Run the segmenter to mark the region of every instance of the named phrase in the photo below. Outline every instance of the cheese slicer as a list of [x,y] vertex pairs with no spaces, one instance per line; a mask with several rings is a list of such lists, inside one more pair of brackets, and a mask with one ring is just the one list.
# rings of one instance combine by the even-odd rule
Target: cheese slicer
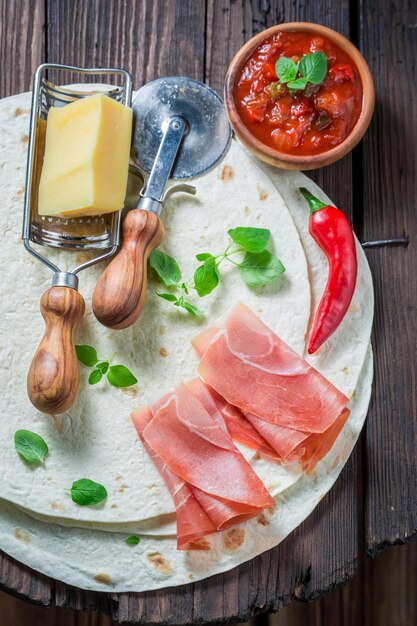
[[[95,93],[103,93],[127,106],[131,104],[132,84],[130,74],[126,70],[112,68],[100,69],[87,69],[57,64],[43,64],[38,69],[34,77],[28,151],[22,239],[28,252],[53,271],[52,286],[42,295],[40,307],[45,323],[45,332],[33,358],[27,378],[27,389],[30,401],[39,411],[50,414],[63,413],[71,407],[78,395],[79,383],[78,363],[74,343],[74,331],[85,310],[84,299],[78,291],[78,272],[115,255],[119,245],[121,211],[100,216],[65,218],[39,216],[37,204],[39,183],[44,155],[47,113],[51,107],[61,107],[71,102]],[[46,256],[46,248],[57,248],[71,251],[95,251],[95,256],[77,265],[70,271],[63,271]],[[50,81],[50,75],[55,72],[71,73],[90,79],[98,76],[113,77],[122,84],[115,86],[94,85],[59,86]]]
[[134,323],[141,313],[146,299],[147,279],[147,260],[152,250],[159,246],[164,236],[164,228],[160,217],[164,203],[168,196],[177,191],[195,193],[194,188],[181,183],[167,188],[169,179],[180,180],[192,179],[214,168],[227,152],[231,139],[231,130],[221,98],[208,86],[196,80],[182,77],[167,77],[147,83],[138,92],[133,104],[134,126],[133,144],[136,152],[139,168],[144,174],[146,181],[136,208],[128,212],[122,223],[122,241],[120,250],[102,274],[96,286],[93,296],[93,310],[96,317],[105,326],[115,329],[124,329]]

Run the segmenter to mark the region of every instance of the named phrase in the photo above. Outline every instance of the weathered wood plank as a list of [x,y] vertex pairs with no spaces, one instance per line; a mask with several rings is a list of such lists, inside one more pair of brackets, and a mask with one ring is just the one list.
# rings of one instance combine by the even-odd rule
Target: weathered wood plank
[[0,83],[0,98],[29,90],[31,86],[33,74],[39,64],[43,62],[45,55],[44,26],[45,22],[44,0],[16,0],[12,2],[5,0],[0,1],[0,56],[1,62]]
[[377,96],[377,105],[373,122],[363,144],[363,239],[377,239],[405,233],[411,239],[408,247],[372,249],[367,254],[374,277],[376,300],[374,339],[376,354],[374,390],[366,432],[365,461],[366,493],[365,508],[366,544],[368,552],[373,555],[388,544],[404,543],[417,531],[417,510],[415,494],[417,475],[416,439],[417,435],[417,296],[416,283],[417,253],[417,221],[415,183],[417,168],[416,152],[417,132],[417,105],[415,52],[417,48],[417,6],[415,2],[392,3],[387,0],[368,0],[362,4],[361,23],[361,46],[374,74]]
[[138,88],[144,83],[161,76],[181,74],[199,79],[203,78],[205,4],[203,0],[138,2],[129,1],[117,2],[110,0],[47,0],[48,33],[47,38],[48,61],[87,67],[100,66],[124,67],[132,73],[134,88]]
[[83,613],[75,612],[70,609],[50,608],[36,606],[12,597],[8,594],[0,593],[0,621],[1,625],[24,626],[55,626],[57,623],[60,626],[112,626],[114,623],[110,618],[97,612],[91,613]]

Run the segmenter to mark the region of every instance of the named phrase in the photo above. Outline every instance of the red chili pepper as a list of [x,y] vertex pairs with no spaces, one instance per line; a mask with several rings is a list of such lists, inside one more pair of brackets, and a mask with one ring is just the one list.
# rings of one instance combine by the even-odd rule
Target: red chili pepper
[[309,204],[310,210],[309,232],[326,255],[329,263],[329,271],[327,283],[322,297],[316,312],[307,348],[308,354],[314,354],[332,334],[341,323],[349,307],[355,289],[357,273],[357,260],[355,240],[351,226],[344,213],[335,207],[325,204],[312,195],[306,188],[300,188],[299,190]]

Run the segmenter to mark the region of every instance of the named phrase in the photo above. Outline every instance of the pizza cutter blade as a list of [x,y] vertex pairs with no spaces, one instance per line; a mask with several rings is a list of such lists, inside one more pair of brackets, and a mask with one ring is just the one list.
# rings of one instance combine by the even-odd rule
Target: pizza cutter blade
[[231,131],[222,100],[211,88],[196,80],[182,77],[169,77],[150,82],[140,89],[133,104],[134,120],[134,143],[139,167],[144,174],[149,174],[136,209],[129,212],[123,221],[122,232],[123,241],[120,251],[104,272],[96,286],[93,296],[93,308],[96,318],[105,326],[115,329],[128,328],[139,316],[145,303],[147,282],[147,259],[152,250],[159,246],[163,238],[164,229],[160,216],[165,198],[176,190],[195,194],[195,189],[189,185],[179,184],[165,191],[169,178],[184,180],[193,178],[207,172],[219,163],[228,150],[231,139]]

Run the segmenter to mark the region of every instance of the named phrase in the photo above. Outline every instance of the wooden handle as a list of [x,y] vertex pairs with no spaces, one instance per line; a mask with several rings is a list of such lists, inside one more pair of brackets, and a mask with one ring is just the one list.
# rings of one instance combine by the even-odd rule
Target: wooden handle
[[151,251],[160,245],[164,235],[163,223],[156,214],[138,208],[129,212],[123,221],[122,232],[123,242],[119,252],[110,263],[100,278],[95,288],[92,303],[94,313],[99,322],[112,329],[125,329],[135,322],[141,313],[146,299],[147,281],[147,260]]
[[57,414],[67,411],[73,404],[78,394],[79,386],[79,368],[74,343],[74,331],[77,324],[84,314],[85,308],[84,299],[78,291],[67,287],[55,286],[47,290],[41,298],[40,309],[45,322],[45,333],[33,358],[29,371],[27,381],[27,388],[30,401],[39,411],[50,414]]

